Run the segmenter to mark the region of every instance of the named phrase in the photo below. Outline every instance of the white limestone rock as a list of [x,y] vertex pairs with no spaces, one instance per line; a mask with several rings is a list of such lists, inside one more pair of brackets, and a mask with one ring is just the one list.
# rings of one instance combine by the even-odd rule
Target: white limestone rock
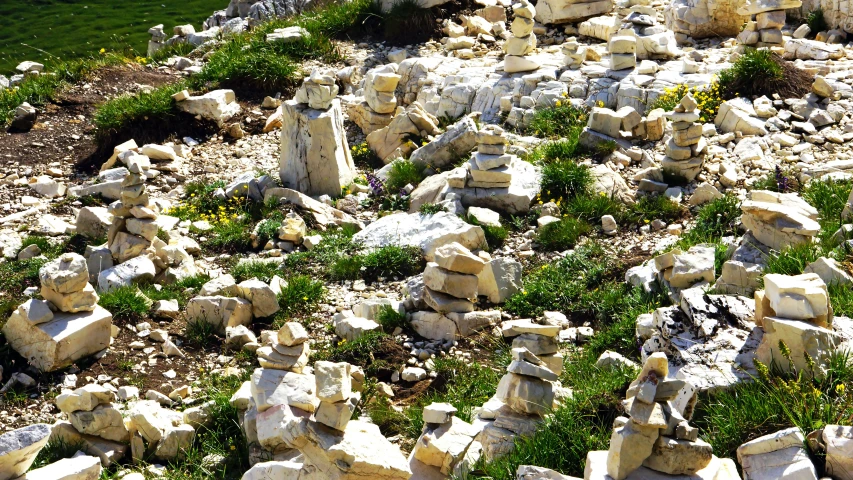
[[11,480],[25,474],[34,461],[39,452],[47,443],[51,434],[51,426],[46,424],[35,424],[4,433],[0,437],[0,480]]
[[190,300],[187,305],[187,313],[188,321],[205,321],[212,324],[220,334],[224,334],[227,327],[232,327],[240,325],[249,325],[252,320],[252,303],[242,298],[233,298],[221,296],[212,296],[204,297],[200,296]]
[[319,402],[315,394],[316,381],[313,375],[269,369],[259,368],[253,372],[251,380],[251,389],[252,397],[260,413],[275,405],[286,404],[312,413]]
[[240,105],[236,101],[236,96],[232,90],[215,90],[200,96],[190,96],[176,103],[177,108],[192,115],[196,115],[208,120],[215,122],[221,127],[230,119],[239,113],[241,109]]
[[79,455],[71,458],[65,458],[40,468],[28,472],[19,480],[96,480],[100,479],[102,470],[101,461],[99,457],[86,455]]
[[450,243],[457,243],[468,249],[475,249],[485,244],[485,238],[482,228],[465,223],[455,215],[445,212],[441,212],[431,215],[398,213],[383,217],[369,225],[353,237],[353,241],[362,243],[366,248],[377,248],[389,245],[412,246],[419,246],[424,253],[425,258],[429,261],[434,260],[434,253],[437,248]]

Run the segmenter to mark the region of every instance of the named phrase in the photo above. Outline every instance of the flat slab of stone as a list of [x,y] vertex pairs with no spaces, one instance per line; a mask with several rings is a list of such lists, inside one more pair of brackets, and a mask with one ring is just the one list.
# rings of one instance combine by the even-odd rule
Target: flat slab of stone
[[3,333],[7,341],[15,351],[28,360],[30,364],[44,372],[53,371],[71,364],[80,359],[98,352],[109,346],[112,321],[112,313],[97,305],[92,312],[69,313],[55,312],[53,320],[33,326],[20,316],[12,315],[3,328]]
[[444,245],[455,242],[471,250],[479,248],[485,244],[485,236],[481,227],[468,224],[455,215],[447,212],[440,212],[429,215],[418,213],[399,213],[386,216],[372,223],[353,237],[353,242],[359,242],[367,249],[384,247],[389,245],[414,246],[420,247],[424,253],[425,258],[429,261],[433,261],[435,249]]

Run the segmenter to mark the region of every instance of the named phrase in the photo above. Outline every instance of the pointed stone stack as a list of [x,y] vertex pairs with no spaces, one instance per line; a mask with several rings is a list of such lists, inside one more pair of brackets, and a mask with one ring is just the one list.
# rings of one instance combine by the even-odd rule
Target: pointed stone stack
[[684,380],[668,379],[668,360],[664,353],[655,353],[648,358],[639,376],[630,385],[623,405],[628,416],[618,417],[615,421],[608,452],[589,452],[584,479],[605,478],[603,472],[615,480],[623,480],[627,478],[651,478],[653,471],[682,478],[708,478],[727,479],[740,477],[720,476],[719,472],[731,461],[721,461],[713,456],[711,445],[698,439],[698,429],[689,425],[688,421],[692,414],[693,404],[688,405],[682,413],[673,402],[685,385]]
[[483,269],[485,265],[484,261],[459,244],[451,244],[446,248],[442,247],[435,250],[434,261],[428,263],[423,275],[424,289],[424,302],[438,313],[465,313],[474,311],[474,304],[471,299],[476,299],[478,295],[478,275]]
[[6,322],[2,331],[8,343],[32,365],[42,371],[52,371],[68,365],[81,358],[95,353],[108,347],[111,334],[112,314],[97,305],[99,298],[90,282],[86,259],[78,254],[67,253],[43,266],[39,271],[42,300],[31,299],[19,306]]
[[468,164],[468,177],[466,187],[471,188],[508,188],[512,179],[513,163],[517,161],[517,157],[506,153],[506,142],[503,129],[496,125],[486,125],[477,134],[478,149],[472,156]]
[[274,335],[269,335],[264,345],[257,349],[258,362],[263,368],[290,371],[301,373],[308,362],[311,351],[308,341],[309,337],[303,326],[296,322],[288,322]]
[[[807,376],[822,376],[830,357],[843,340],[831,327],[833,312],[829,299],[827,286],[816,273],[806,273],[795,276],[772,274],[764,275],[765,290],[755,291],[755,324],[764,328],[764,335],[761,343],[756,351],[756,359],[769,366],[773,361],[783,369],[788,369],[792,366]],[[790,353],[783,352],[779,344],[783,344]]]
[[736,10],[739,15],[754,16],[755,20],[748,21],[737,38],[739,44],[759,48],[763,47],[782,46],[784,42],[781,29],[786,25],[786,9],[799,8],[803,3],[799,0],[752,0]]
[[507,40],[503,48],[505,54],[504,72],[509,73],[515,73],[531,71],[538,69],[540,64],[525,57],[536,49],[536,37],[533,32],[535,11],[534,6],[526,0],[522,0],[513,6],[514,19],[511,25],[512,37]]
[[632,69],[636,67],[637,40],[635,36],[630,34],[620,35],[612,37],[609,43],[610,58],[612,70]]
[[361,398],[360,393],[352,389],[351,372],[352,366],[346,362],[336,363],[325,361],[319,361],[314,364],[314,373],[316,381],[317,395],[320,401],[314,415],[316,421],[338,431],[344,431]]
[[563,369],[563,355],[559,351],[557,338],[562,328],[557,325],[535,323],[527,318],[519,320],[504,321],[501,326],[503,338],[512,339],[513,349],[525,349],[535,356],[550,370],[559,376]]
[[[535,432],[544,415],[548,414],[558,404],[560,399],[571,395],[570,391],[563,389],[558,380],[558,373],[549,368],[549,364],[523,346],[519,346],[513,341],[512,361],[498,384],[496,394],[480,408],[475,410],[475,415],[480,422],[487,422],[479,439],[483,446],[483,454],[488,461],[509,453],[514,447],[514,436],[519,435],[530,435]],[[529,345],[537,351],[555,353],[556,341],[553,347],[541,348],[532,342],[520,342]]]
[[365,136],[390,124],[397,109],[397,100],[394,93],[401,78],[397,73],[398,65],[393,63],[372,69],[365,76],[363,86],[364,101],[358,103],[353,107],[348,108],[349,117],[362,129]]
[[309,108],[321,110],[328,110],[331,106],[333,101],[338,94],[339,88],[335,82],[335,76],[315,68],[309,77],[305,78],[302,86],[298,89],[294,98],[299,103],[308,104]]
[[149,249],[158,232],[158,227],[155,221],[158,215],[157,211],[153,208],[145,186],[146,176],[145,172],[150,169],[151,165],[149,157],[130,151],[119,154],[127,156],[123,161],[127,166],[130,173],[122,180],[120,195],[120,201],[111,204],[109,208],[115,219],[108,235],[108,245],[114,259],[119,263],[123,263],[142,254]]
[[673,112],[667,112],[666,116],[672,123],[673,134],[666,146],[666,156],[662,162],[662,168],[676,174],[683,176],[689,181],[693,181],[702,170],[707,143],[702,134],[702,124],[698,122],[700,115],[697,102],[691,95],[687,93],[675,107]]
[[581,67],[587,56],[587,46],[581,46],[575,37],[570,37],[562,46],[561,50],[564,55],[564,64],[573,69],[577,69]]
[[[410,461],[410,467],[420,463],[416,468],[412,468],[416,478],[442,478],[451,474],[456,478],[465,478],[470,470],[479,459],[482,452],[482,446],[474,439],[480,432],[478,426],[470,424],[456,417],[457,409],[448,403],[433,403],[424,408],[423,413],[424,426],[422,434],[416,443]],[[419,470],[433,470],[433,476],[418,476]]]

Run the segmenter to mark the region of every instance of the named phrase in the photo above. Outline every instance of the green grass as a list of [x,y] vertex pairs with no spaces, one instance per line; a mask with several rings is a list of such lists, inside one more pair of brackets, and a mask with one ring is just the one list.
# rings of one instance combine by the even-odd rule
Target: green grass
[[809,91],[809,75],[769,50],[761,49],[747,48],[742,55],[738,57],[730,67],[719,72],[718,81],[723,98],[728,99],[738,96],[750,97],[754,96],[779,94],[784,98],[798,97]]
[[810,181],[800,192],[803,199],[819,211],[819,221],[821,225],[821,237],[833,234],[842,225],[841,214],[853,187],[853,181]]
[[418,211],[424,215],[432,215],[441,212],[445,210],[443,206],[439,204],[430,203],[426,203],[421,205]]
[[734,195],[726,195],[701,206],[695,216],[696,224],[682,236],[677,245],[680,248],[685,249],[700,243],[718,243],[723,236],[734,234],[736,225],[741,213],[739,200]]
[[84,442],[78,443],[70,443],[58,438],[53,438],[40,450],[30,469],[34,470],[67,458],[71,458],[76,452],[85,448]]
[[526,129],[526,133],[542,138],[549,138],[554,139],[565,138],[568,143],[564,148],[571,148],[576,151],[579,137],[588,120],[587,111],[571,106],[568,101],[563,101],[560,106],[549,107],[538,110],[534,113],[529,125]]
[[538,230],[536,238],[536,242],[544,249],[548,251],[561,251],[573,248],[581,236],[591,232],[591,226],[584,221],[568,216],[564,216],[559,221],[547,224]]
[[[109,101],[100,107],[95,117],[96,134],[101,142],[127,131],[143,119],[169,121],[177,116],[170,95],[183,87],[196,92],[222,88],[234,88],[240,95],[247,92],[266,94],[291,91],[303,80],[301,62],[305,60],[319,60],[325,63],[332,63],[342,59],[332,39],[358,27],[372,7],[370,0],[357,0],[352,2],[331,3],[311,12],[306,12],[294,18],[268,22],[250,32],[231,36],[220,46],[207,55],[207,62],[200,72],[181,83],[157,88],[148,94],[122,97]],[[266,35],[275,29],[295,25],[302,26],[311,34],[293,43],[266,42]]]
[[278,297],[280,311],[276,314],[273,324],[275,328],[279,328],[285,323],[292,320],[293,316],[303,316],[313,314],[319,303],[325,299],[326,291],[321,281],[313,280],[310,276],[298,275],[286,279],[288,285],[283,287]]
[[216,327],[211,323],[202,319],[188,323],[185,330],[185,337],[190,343],[202,348],[206,347],[215,339],[216,333]]
[[398,191],[410,183],[415,188],[424,179],[423,168],[417,164],[407,160],[399,160],[392,163],[385,184],[388,193],[394,193]]
[[389,245],[372,251],[364,256],[362,260],[362,278],[369,283],[382,278],[404,278],[418,273],[422,270],[424,265],[420,248],[416,247],[405,247],[394,245]]
[[0,15],[13,24],[29,28],[4,28],[0,34],[0,73],[13,70],[19,62],[26,60],[47,61],[55,57],[70,60],[95,54],[102,48],[121,51],[127,50],[134,55],[145,56],[149,39],[148,28],[161,23],[165,25],[164,29],[169,35],[175,25],[191,23],[199,31],[203,21],[216,10],[225,6],[220,2],[209,0],[189,0],[180,2],[167,0],[144,0],[132,2],[119,2],[108,0],[31,0],[23,3],[7,2],[0,3]]
[[811,11],[810,11],[806,17],[805,22],[809,27],[811,31],[811,34],[815,34],[829,30],[829,27],[825,19],[823,9],[819,7]]
[[484,225],[479,222],[472,215],[466,215],[462,217],[466,222],[472,225],[479,226],[483,229],[484,234],[487,245],[483,247],[488,249],[489,251],[493,251],[502,247],[509,235],[509,230],[505,227],[501,225]]
[[196,295],[202,286],[210,280],[209,276],[205,274],[198,274],[198,275],[184,279],[172,284],[161,285],[161,289],[156,289],[153,284],[140,285],[140,288],[145,296],[153,301],[178,299],[179,307],[184,308],[189,300]]
[[129,321],[140,320],[146,315],[151,306],[150,299],[145,297],[136,285],[120,287],[104,293],[100,293],[99,305],[108,310],[113,316],[115,320]]
[[392,333],[397,328],[406,329],[408,322],[405,313],[400,313],[389,305],[385,305],[378,311],[376,318],[376,322],[380,324],[385,332]]
[[389,366],[383,359],[377,359],[378,353],[389,342],[394,342],[390,336],[381,331],[372,331],[364,334],[353,341],[342,341],[336,344],[328,345],[316,345],[316,349],[312,352],[310,362],[322,361],[343,362],[364,366],[366,375],[374,377],[379,368]]
[[552,160],[546,154],[542,172],[541,193],[543,201],[560,201],[572,199],[577,196],[588,195],[594,179],[590,169],[587,165],[581,165],[570,159],[564,159],[557,157]]
[[246,261],[239,263],[232,268],[230,272],[235,279],[237,283],[254,278],[268,283],[274,275],[282,274],[279,263],[258,261]]
[[[845,354],[835,354],[830,360],[825,378],[816,379],[802,375],[782,373],[775,367],[770,368],[759,366],[759,375],[754,382],[741,383],[730,389],[700,397],[694,419],[704,439],[713,445],[715,455],[722,457],[734,457],[737,447],[748,440],[786,428],[796,426],[808,433],[829,424],[848,424],[853,413],[853,397],[846,387],[853,378],[853,371]],[[817,462],[818,472],[822,470],[822,462]]]
[[668,223],[681,219],[685,213],[684,207],[672,201],[667,197],[663,195],[648,195],[643,197],[630,207],[625,215],[625,220],[638,224],[647,224],[656,219],[660,219]]

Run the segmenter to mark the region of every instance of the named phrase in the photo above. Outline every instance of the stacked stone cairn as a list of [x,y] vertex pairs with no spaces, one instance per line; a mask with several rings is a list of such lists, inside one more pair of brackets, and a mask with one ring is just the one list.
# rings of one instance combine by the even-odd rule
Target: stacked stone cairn
[[564,64],[571,69],[579,69],[587,58],[588,46],[581,46],[575,37],[571,37],[562,45],[561,50],[564,56]]
[[803,3],[799,0],[752,0],[738,8],[737,14],[747,16],[754,16],[755,20],[749,20],[737,38],[739,44],[758,48],[765,47],[782,46],[784,42],[781,29],[786,25],[786,9],[793,8],[799,8]]
[[344,363],[318,362],[311,369],[306,366],[306,374],[259,367],[232,397],[229,403],[240,411],[240,423],[249,444],[250,458],[253,468],[244,474],[243,479],[290,478],[321,478],[335,480],[358,478],[374,478],[407,480],[413,475],[403,454],[383,436],[376,426],[366,422],[350,419],[364,386],[364,373],[360,368]]
[[764,276],[764,290],[755,291],[755,324],[764,328],[764,335],[761,343],[756,351],[756,359],[768,366],[774,361],[780,368],[787,370],[793,368],[808,376],[822,377],[830,357],[842,341],[841,337],[832,330],[833,311],[830,303],[826,284],[816,273],[806,273],[795,276],[769,274]]
[[[478,425],[473,425],[455,417],[456,408],[446,403],[433,403],[424,408],[423,413],[424,426],[422,434],[416,443],[410,458],[410,464],[415,478],[443,478],[452,474],[454,478],[465,478],[482,455],[482,446],[476,438],[481,431]],[[425,470],[433,471],[431,475],[426,474]]]
[[509,74],[537,70],[540,64],[526,57],[536,49],[536,37],[533,32],[535,11],[534,6],[526,0],[522,0],[513,6],[514,18],[510,28],[512,35],[505,43],[503,48],[505,53],[504,71]]
[[503,129],[496,125],[486,125],[477,132],[477,151],[473,153],[468,165],[468,175],[467,182],[463,185],[460,178],[452,178],[448,180],[450,186],[456,188],[506,188],[510,185],[514,168],[513,163],[518,161],[516,156],[506,153],[506,142]]
[[664,353],[655,353],[647,359],[640,374],[630,385],[623,405],[628,416],[618,417],[615,421],[608,451],[592,451],[588,453],[584,476],[585,480],[609,478],[616,480],[647,478],[658,478],[659,474],[671,475],[675,478],[712,478],[720,480],[739,479],[734,462],[728,459],[722,460],[714,457],[711,445],[698,438],[698,429],[688,424],[695,406],[695,394],[682,411],[673,402],[685,386],[685,381],[668,378],[668,360]]
[[702,134],[702,124],[698,122],[700,115],[697,102],[691,95],[686,94],[672,112],[667,112],[666,116],[672,123],[673,134],[666,145],[666,156],[661,163],[663,169],[682,176],[692,182],[702,170],[707,143]]
[[43,266],[39,271],[42,300],[30,299],[16,309],[2,328],[8,343],[33,366],[44,372],[53,371],[71,364],[75,361],[98,352],[108,347],[110,343],[112,319],[111,313],[97,305],[99,297],[90,283],[86,259],[78,254],[67,253]]
[[630,31],[629,34],[621,35],[617,35],[611,38],[609,44],[611,70],[619,70],[632,69],[636,67],[637,39]]
[[152,207],[151,200],[145,186],[146,172],[150,169],[151,165],[149,157],[130,151],[119,154],[129,157],[122,160],[127,166],[130,173],[122,181],[120,193],[120,201],[110,205],[110,210],[114,217],[114,221],[108,235],[108,245],[113,257],[119,264],[148,252],[158,232],[158,227],[155,221],[158,215],[156,209]]
[[[262,332],[261,337],[263,345],[256,351],[259,363],[263,368],[290,371],[301,373],[307,364],[311,351],[308,341],[309,337],[303,326],[296,322],[286,322],[277,332],[269,331]],[[247,328],[243,326],[233,328]]]
[[[428,306],[440,314],[455,313],[465,313],[474,311],[474,304],[472,300],[478,298],[478,275],[484,268],[485,262],[460,245],[451,243],[451,248],[442,247],[435,250],[434,261],[428,263],[423,275],[424,291],[424,300]],[[452,248],[455,244],[459,248]]]
[[360,392],[352,390],[352,365],[344,362],[336,363],[325,361],[319,361],[314,364],[314,372],[319,403],[314,415],[316,421],[338,431],[344,431],[361,398]]
[[349,112],[354,121],[362,130],[365,136],[390,124],[397,109],[397,100],[394,93],[401,78],[397,73],[398,65],[394,63],[378,67],[368,71],[363,81],[363,92],[364,100],[349,108]]
[[[268,284],[256,278],[249,279],[237,284],[232,275],[219,275],[205,284],[199,291],[199,295],[188,302],[186,312],[188,322],[204,321],[211,324],[218,333],[226,335],[226,343],[233,347],[240,346],[249,343],[254,344],[249,347],[261,351],[254,337],[246,326],[251,324],[253,318],[265,318],[273,315],[280,310],[276,295],[281,291],[283,281],[276,275]],[[302,355],[289,348],[300,345],[294,341],[291,346],[282,346],[276,351],[273,338],[263,337],[264,342],[272,350],[264,350],[268,355],[267,361],[276,364],[280,361],[285,364],[293,359],[286,361],[276,354],[300,357]],[[274,331],[266,335],[274,335]]]
[[481,407],[475,410],[476,423],[486,423],[478,439],[483,447],[483,454],[486,460],[498,458],[514,450],[514,439],[516,435],[528,436],[535,432],[543,417],[559,404],[562,399],[570,396],[571,392],[561,386],[558,379],[562,369],[562,355],[558,354],[556,337],[534,333],[522,333],[513,340],[512,359],[505,375],[500,380],[495,395]]
[[652,110],[647,117],[642,117],[632,106],[624,106],[616,111],[602,107],[593,107],[589,120],[580,137],[580,142],[585,146],[592,148],[601,143],[615,141],[621,147],[626,149],[630,148],[630,143],[626,140],[635,139],[645,139],[651,141],[658,141],[663,137],[666,126],[665,112],[661,109]]
[[333,74],[316,69],[304,81],[293,99],[282,104],[282,120],[280,162],[280,176],[283,186],[310,196],[319,196],[323,195],[338,196],[343,188],[351,184],[356,172],[344,131],[341,103],[336,97],[339,90]]
[[335,77],[318,69],[314,69],[310,76],[304,79],[303,83],[297,91],[294,98],[298,103],[307,104],[310,108],[320,110],[328,110],[338,93],[339,89],[335,81]]

